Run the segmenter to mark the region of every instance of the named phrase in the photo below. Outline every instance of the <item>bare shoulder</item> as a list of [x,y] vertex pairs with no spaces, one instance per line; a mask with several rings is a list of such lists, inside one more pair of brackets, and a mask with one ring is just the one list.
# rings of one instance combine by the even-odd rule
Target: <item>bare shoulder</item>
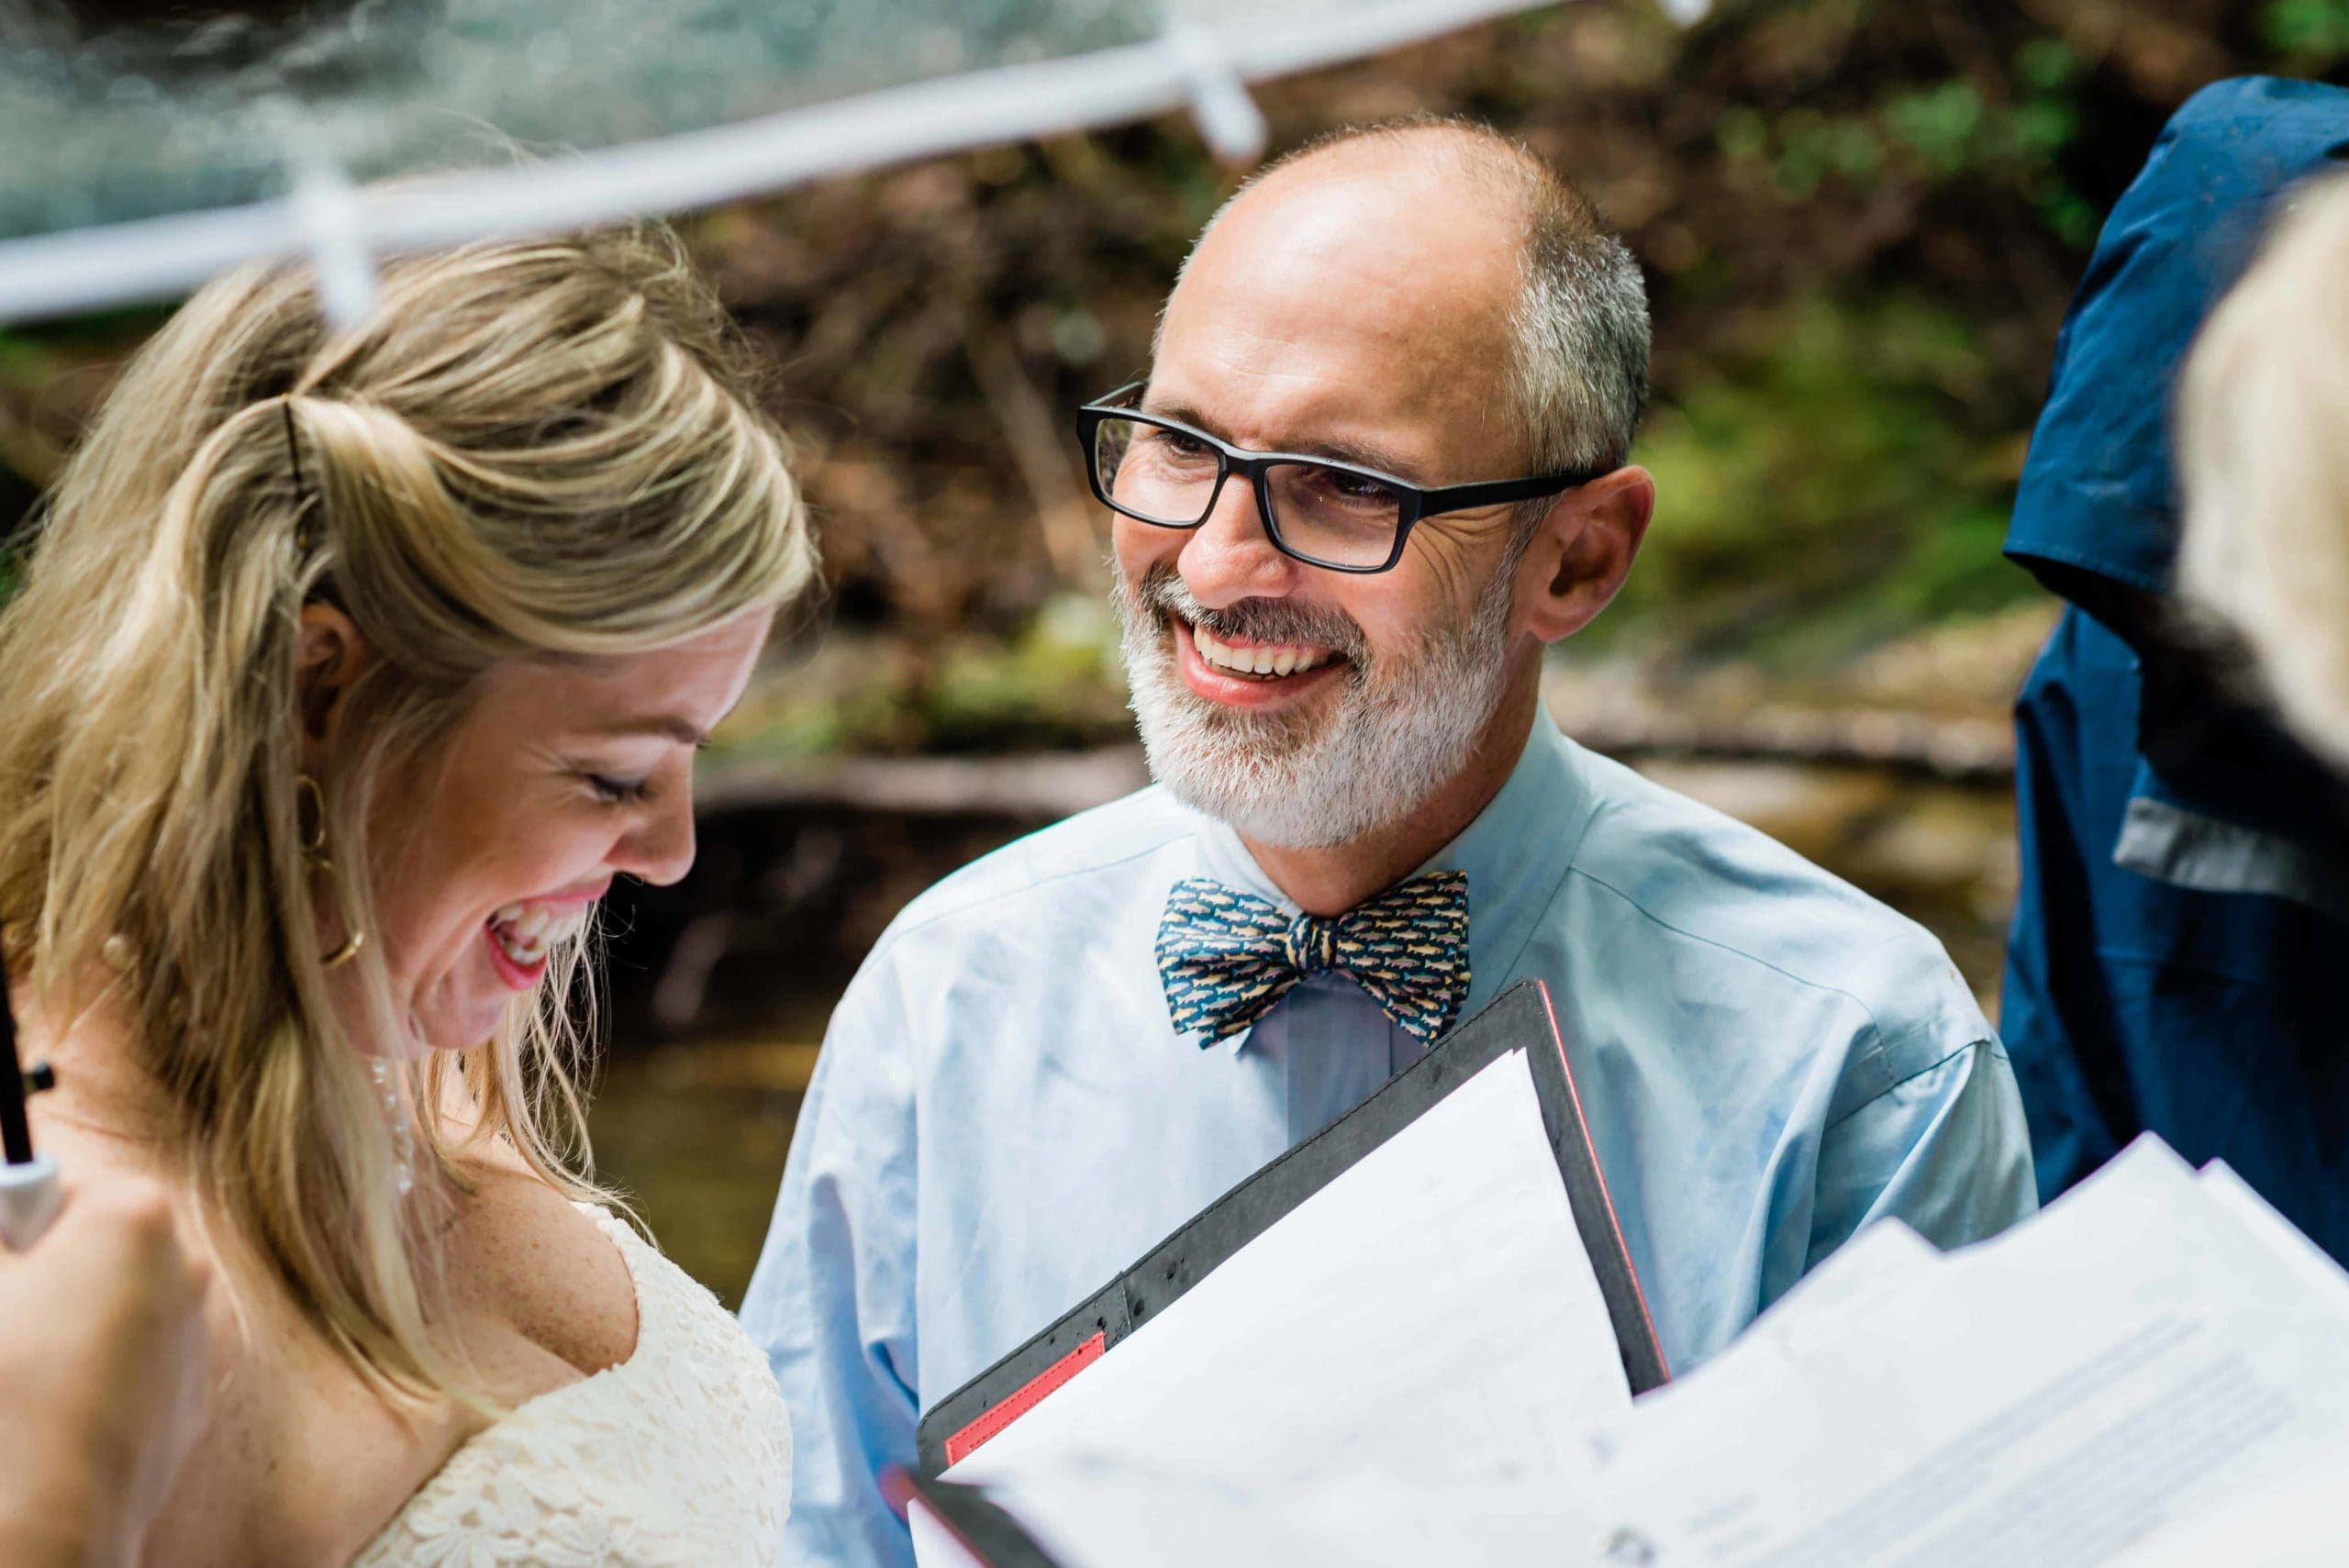
[[[584,1376],[626,1361],[633,1353],[638,1329],[636,1289],[628,1265],[610,1238],[565,1197],[525,1168],[501,1161],[475,1164],[469,1172],[477,1184],[448,1236],[445,1253],[452,1294],[463,1315],[484,1322],[494,1342],[502,1328]],[[547,1381],[518,1367],[526,1383]]]

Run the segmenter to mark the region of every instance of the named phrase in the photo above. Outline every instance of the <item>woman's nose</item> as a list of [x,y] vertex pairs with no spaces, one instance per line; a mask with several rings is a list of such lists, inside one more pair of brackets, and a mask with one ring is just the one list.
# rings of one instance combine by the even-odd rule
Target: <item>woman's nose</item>
[[672,792],[633,825],[615,853],[616,867],[651,885],[665,886],[680,881],[691,868],[697,850],[690,788],[680,788]]

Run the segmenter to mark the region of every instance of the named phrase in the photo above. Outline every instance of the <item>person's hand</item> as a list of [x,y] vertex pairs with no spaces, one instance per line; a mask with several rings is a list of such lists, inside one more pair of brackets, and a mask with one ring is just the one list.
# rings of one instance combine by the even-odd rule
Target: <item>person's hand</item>
[[64,1208],[46,1236],[24,1255],[0,1251],[0,1560],[11,1564],[126,1564],[137,1562],[144,1535],[204,1423],[206,1386],[203,1303],[210,1276],[206,1263],[181,1248],[164,1192],[143,1179],[112,1177],[69,1189]]

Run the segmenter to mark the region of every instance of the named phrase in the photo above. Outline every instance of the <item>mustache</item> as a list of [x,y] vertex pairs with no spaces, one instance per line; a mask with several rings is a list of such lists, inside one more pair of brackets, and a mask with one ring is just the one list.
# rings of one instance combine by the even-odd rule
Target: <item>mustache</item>
[[1153,563],[1130,593],[1138,606],[1161,617],[1178,617],[1220,639],[1267,643],[1309,643],[1331,649],[1360,669],[1368,662],[1368,640],[1357,623],[1339,610],[1297,605],[1286,600],[1250,597],[1214,610],[1198,603],[1171,563]]

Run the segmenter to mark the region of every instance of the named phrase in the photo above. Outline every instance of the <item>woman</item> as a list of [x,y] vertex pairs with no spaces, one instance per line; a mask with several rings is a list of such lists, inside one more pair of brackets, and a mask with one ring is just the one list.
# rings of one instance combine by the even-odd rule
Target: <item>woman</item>
[[693,750],[740,696],[774,616],[810,577],[813,554],[782,442],[725,352],[721,315],[665,239],[634,236],[480,246],[393,263],[364,326],[330,331],[301,269],[251,270],[207,287],[134,361],[61,481],[0,633],[0,927],[28,1047],[56,1062],[61,1085],[39,1103],[39,1137],[71,1171],[160,1178],[211,1270],[212,1422],[151,1527],[144,1561],[179,1565],[772,1562],[788,1495],[789,1430],[766,1366],[713,1300],[612,1217],[585,1171],[579,1096],[586,929],[616,875],[671,883],[691,863]]
[[2308,186],[2279,221],[2261,258],[2213,314],[2188,364],[2180,396],[2180,475],[2187,512],[2179,578],[2189,595],[2222,618],[2254,652],[2282,715],[2310,746],[2349,769],[2349,175],[2335,175]]

